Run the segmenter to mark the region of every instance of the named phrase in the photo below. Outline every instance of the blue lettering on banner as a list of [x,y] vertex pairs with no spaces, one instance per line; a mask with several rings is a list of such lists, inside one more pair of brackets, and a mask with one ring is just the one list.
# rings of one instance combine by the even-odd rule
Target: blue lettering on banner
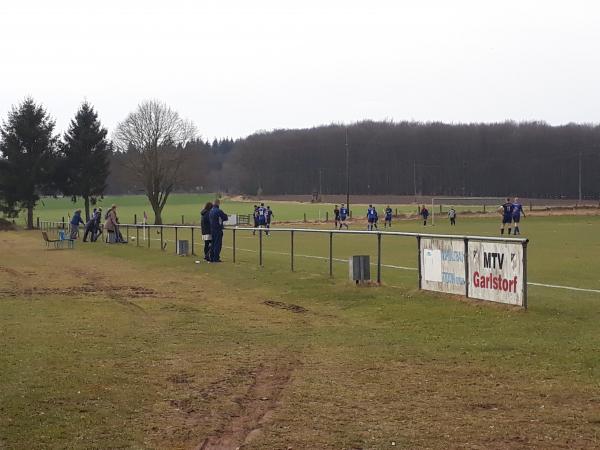
[[442,261],[459,262],[464,262],[464,252],[456,251],[442,251],[441,254]]
[[465,285],[465,278],[460,276],[455,275],[454,273],[448,272],[442,272],[442,281],[443,283],[459,285]]

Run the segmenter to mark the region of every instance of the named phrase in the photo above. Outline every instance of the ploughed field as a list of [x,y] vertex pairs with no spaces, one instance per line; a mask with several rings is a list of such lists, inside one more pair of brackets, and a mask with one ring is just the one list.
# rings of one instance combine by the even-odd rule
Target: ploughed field
[[[347,258],[354,254],[376,255],[376,236],[334,235],[334,278],[329,277],[329,235],[295,233],[295,273],[290,271],[290,235],[286,232],[263,236],[263,268],[258,267],[258,237],[247,231],[236,231],[237,263],[232,264],[231,231],[226,231],[222,264],[195,263],[200,257],[176,257],[173,230],[163,229],[164,251],[160,250],[160,230],[128,229],[129,245],[77,244],[75,250],[45,250],[38,232],[2,232],[0,240],[0,448],[366,448],[566,448],[591,448],[600,446],[600,293],[529,286],[529,311],[416,290],[416,238],[384,236],[382,242],[382,286],[357,287],[347,281]],[[600,290],[600,217],[528,217],[522,224],[523,237],[529,237],[529,278],[530,282]],[[451,229],[445,220],[425,229],[416,221],[395,221],[392,230],[487,235],[498,235],[497,217],[467,218],[459,216],[457,227]],[[192,240],[188,230],[179,232],[178,238]],[[365,224],[356,220],[351,229],[366,229]],[[200,253],[201,242],[197,231],[195,253]]]

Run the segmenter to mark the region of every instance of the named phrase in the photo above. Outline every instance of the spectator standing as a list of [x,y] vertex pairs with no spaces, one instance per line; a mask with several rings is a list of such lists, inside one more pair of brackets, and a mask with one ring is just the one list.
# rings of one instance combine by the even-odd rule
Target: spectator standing
[[71,219],[70,224],[71,225],[70,236],[71,239],[76,239],[78,238],[79,228],[79,224],[83,224],[85,225],[81,217],[81,209],[77,209]]
[[213,206],[212,202],[207,202],[204,208],[201,212],[201,227],[202,239],[204,242],[204,258],[206,261],[210,261],[210,253],[212,240],[211,233],[210,217],[210,212]]
[[228,217],[220,208],[220,200],[216,199],[210,211],[209,215],[210,229],[212,240],[210,254],[210,262],[216,263],[221,262],[220,258],[220,254],[222,246],[223,232],[223,222],[227,221]]

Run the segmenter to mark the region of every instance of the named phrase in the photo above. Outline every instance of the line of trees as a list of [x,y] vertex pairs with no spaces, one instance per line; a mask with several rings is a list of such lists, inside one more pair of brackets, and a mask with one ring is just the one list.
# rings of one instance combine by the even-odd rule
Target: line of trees
[[90,207],[107,192],[110,171],[117,163],[124,169],[121,173],[126,186],[139,186],[147,196],[154,211],[156,224],[162,224],[161,213],[170,195],[177,186],[186,186],[181,180],[189,168],[201,164],[196,156],[201,154],[196,149],[202,141],[196,140],[196,129],[192,122],[180,118],[178,113],[165,104],[155,100],[143,102],[118,125],[111,143],[107,138],[107,130],[103,127],[93,106],[84,101],[63,136],[55,134],[55,122],[44,107],[27,97],[21,104],[14,106],[0,128],[0,212],[9,217],[16,217],[24,209],[27,213],[27,227],[33,228],[33,212],[42,195],[66,195],[76,202],[79,197],[84,200],[86,220],[90,219]]
[[196,127],[162,102],[144,101],[116,127],[111,142],[92,105],[84,101],[62,137],[55,133],[55,122],[43,107],[29,97],[11,110],[0,128],[0,212],[11,217],[26,210],[28,227],[33,227],[33,211],[42,195],[64,195],[76,200],[82,197],[88,219],[90,206],[105,194],[145,193],[153,209],[156,224],[162,223],[162,211],[172,192],[223,192],[256,195],[325,193],[338,194],[346,192],[346,134],[349,139],[350,190],[352,194],[373,194],[468,196],[502,196],[507,194],[543,198],[556,197],[598,199],[600,187],[600,125],[573,124],[553,127],[543,122],[474,124],[363,121],[348,126],[333,125],[302,129],[260,132],[243,139],[204,141],[198,137]]
[[354,194],[442,195],[447,196],[503,196],[509,194],[541,198],[557,197],[578,198],[580,181],[583,198],[597,199],[600,191],[600,126],[571,124],[563,126],[553,126],[539,122],[518,123],[512,122],[485,124],[457,124],[405,122],[398,123],[365,121],[348,126],[334,125],[295,130],[280,130],[255,134],[236,142],[224,164],[220,176],[233,191],[249,194],[306,194],[317,191],[328,194],[337,194],[346,192],[346,160],[345,135],[347,129],[349,140],[350,192]]
[[33,228],[33,212],[42,195],[50,193],[55,194],[60,192],[71,197],[75,202],[78,196],[83,198],[86,206],[86,217],[89,217],[89,204],[102,195],[105,188],[105,181],[108,174],[110,149],[106,138],[107,130],[103,128],[93,107],[85,101],[80,107],[62,139],[55,133],[55,123],[44,107],[38,104],[31,98],[27,98],[19,105],[13,107],[0,129],[0,210],[9,217],[16,217],[22,209],[26,211],[28,228]]

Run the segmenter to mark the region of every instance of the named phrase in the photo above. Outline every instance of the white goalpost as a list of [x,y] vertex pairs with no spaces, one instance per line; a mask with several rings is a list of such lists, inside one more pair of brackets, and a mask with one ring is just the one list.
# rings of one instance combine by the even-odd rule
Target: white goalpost
[[434,197],[431,201],[431,221],[432,225],[435,225],[436,206],[438,210],[438,214],[442,214],[444,211],[444,207],[450,208],[451,207],[463,209],[463,207],[472,207],[469,210],[473,212],[479,212],[484,213],[492,211],[494,212],[504,203],[505,199],[501,197]]

